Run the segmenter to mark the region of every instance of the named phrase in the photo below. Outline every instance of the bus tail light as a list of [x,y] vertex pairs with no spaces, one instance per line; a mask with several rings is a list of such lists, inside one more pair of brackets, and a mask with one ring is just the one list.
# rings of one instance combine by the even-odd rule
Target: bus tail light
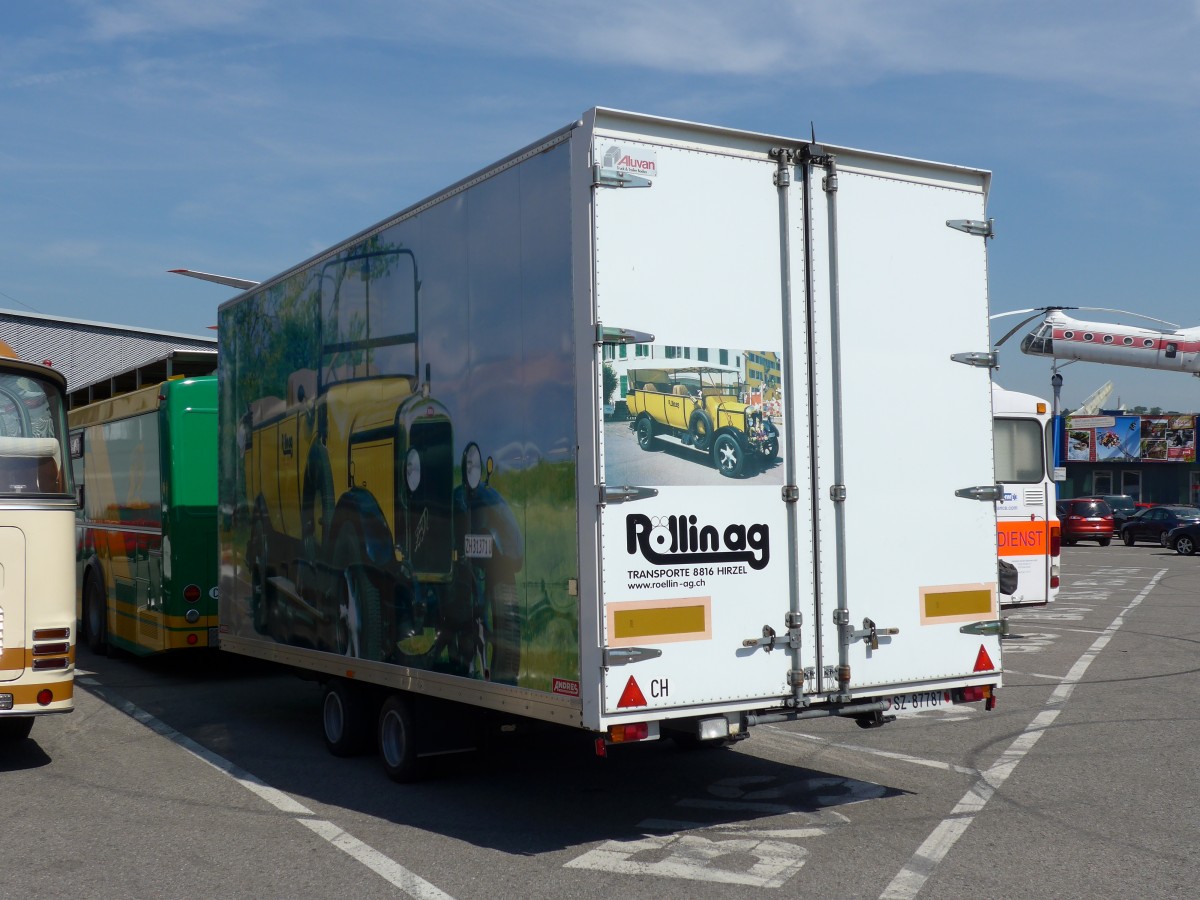
[[190,604],[194,604],[198,602],[201,596],[201,590],[199,586],[195,584],[189,584],[184,588],[183,595],[185,601]]
[[1050,574],[1050,589],[1058,589],[1060,586],[1060,572],[1058,564],[1052,564]]
[[40,671],[68,669],[71,663],[70,656],[69,628],[46,628],[33,630],[34,641],[31,653],[32,657],[32,670]]
[[1061,530],[1057,523],[1051,523],[1050,532],[1049,550],[1051,557],[1059,557],[1061,554]]
[[38,692],[36,699],[37,703],[41,706],[48,706],[54,701],[53,691],[47,688],[45,688]]

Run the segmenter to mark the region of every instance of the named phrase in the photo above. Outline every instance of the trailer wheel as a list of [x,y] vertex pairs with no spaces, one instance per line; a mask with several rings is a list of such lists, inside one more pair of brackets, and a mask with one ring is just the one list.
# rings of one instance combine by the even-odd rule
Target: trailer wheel
[[1175,543],[1175,549],[1178,555],[1193,555],[1196,551],[1196,546],[1194,540],[1189,536],[1185,534],[1178,537]]
[[652,418],[647,415],[643,415],[636,423],[636,433],[639,446],[644,450],[650,450],[655,436],[655,424]]
[[393,781],[403,783],[413,781],[418,775],[418,764],[415,745],[414,717],[409,699],[402,694],[397,693],[389,696],[382,706],[378,721],[378,744],[380,756],[387,775]]
[[106,602],[103,584],[94,569],[89,569],[84,588],[84,623],[87,643],[92,652],[99,654],[105,651],[107,644],[107,629]]
[[745,456],[741,447],[735,438],[727,433],[717,435],[713,447],[713,456],[714,462],[721,474],[731,478],[740,476],[744,470],[745,464]]
[[31,732],[34,722],[34,716],[13,716],[0,718],[0,741],[19,741],[28,738]]
[[374,720],[371,711],[368,696],[363,690],[339,678],[326,685],[322,716],[325,744],[333,756],[346,757],[363,753],[370,745]]
[[698,450],[707,452],[710,448],[712,437],[712,419],[705,410],[696,410],[692,416],[689,429],[692,445]]
[[376,660],[381,659],[381,614],[379,589],[372,581],[362,561],[362,540],[355,526],[347,525],[337,531],[334,557],[337,566],[343,570],[339,584],[335,624],[335,645],[337,653],[351,657]]

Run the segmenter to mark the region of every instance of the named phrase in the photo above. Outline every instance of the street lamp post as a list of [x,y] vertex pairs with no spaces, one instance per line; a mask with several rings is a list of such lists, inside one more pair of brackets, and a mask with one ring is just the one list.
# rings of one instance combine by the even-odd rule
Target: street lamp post
[[1060,396],[1063,379],[1062,375],[1055,368],[1051,380],[1052,388],[1053,462],[1054,471],[1052,474],[1055,486],[1056,500],[1059,494],[1059,473],[1063,465],[1061,441]]

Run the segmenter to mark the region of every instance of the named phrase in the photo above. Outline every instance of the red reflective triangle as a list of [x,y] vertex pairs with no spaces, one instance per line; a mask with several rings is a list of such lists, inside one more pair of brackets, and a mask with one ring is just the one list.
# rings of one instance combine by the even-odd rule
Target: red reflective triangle
[[981,672],[992,671],[996,668],[984,646],[981,645],[974,667],[973,672]]
[[624,708],[631,707],[646,706],[647,702],[641,690],[637,684],[633,676],[631,676],[628,681],[617,704],[617,708]]

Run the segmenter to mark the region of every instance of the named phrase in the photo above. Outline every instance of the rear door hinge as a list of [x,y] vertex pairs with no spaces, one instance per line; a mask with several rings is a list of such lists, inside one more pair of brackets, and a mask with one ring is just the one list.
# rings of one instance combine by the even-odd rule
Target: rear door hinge
[[986,485],[982,486],[974,486],[955,490],[955,496],[960,498],[976,500],[986,502],[993,502],[1003,499],[1004,494],[1003,487],[999,485]]
[[598,164],[594,164],[592,168],[592,187],[639,188],[647,188],[652,186],[652,180],[614,169],[607,169]]
[[988,238],[994,238],[994,219],[990,218],[985,220],[965,219],[946,220],[946,226],[969,234],[981,236]]
[[630,329],[618,327],[607,327],[597,322],[595,344],[633,344],[654,343],[655,335]]
[[662,649],[639,647],[631,647],[629,648],[604,648],[603,653],[603,667],[609,667],[630,664],[662,657]]
[[962,626],[958,629],[961,633],[981,636],[988,635],[1009,635],[1009,625],[1007,619],[981,621]]
[[952,354],[950,357],[952,361],[970,366],[993,369],[998,367],[998,354],[994,351],[990,352],[965,352]]
[[603,484],[600,486],[599,499],[600,505],[614,504],[652,498],[658,495],[658,489],[648,487],[627,485],[612,487]]

